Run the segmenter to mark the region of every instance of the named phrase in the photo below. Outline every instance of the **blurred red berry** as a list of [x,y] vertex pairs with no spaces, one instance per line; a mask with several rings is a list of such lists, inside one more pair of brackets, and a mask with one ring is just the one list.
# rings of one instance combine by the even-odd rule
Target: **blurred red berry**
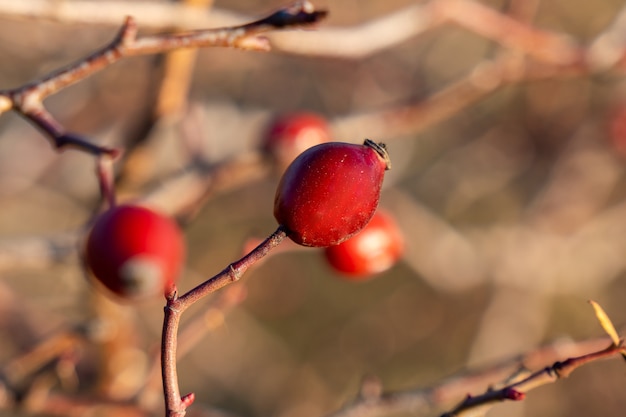
[[374,215],[365,228],[355,235],[338,245],[328,247],[324,249],[324,255],[331,266],[336,270],[345,275],[350,279],[361,280],[370,276],[387,270],[393,266],[402,255],[404,248],[404,240],[402,234],[393,218],[388,214],[379,210]]
[[265,135],[263,145],[264,150],[272,155],[275,159],[282,171],[302,152],[311,147],[330,140],[329,126],[324,118],[317,114],[310,112],[299,112],[282,115],[272,121]]
[[275,195],[274,214],[277,221],[287,229],[288,236],[296,243],[306,246],[322,247],[336,245],[347,239],[364,227],[372,217],[377,207],[385,171],[390,168],[390,162],[385,146],[367,139],[363,145],[338,142],[330,142],[318,145],[308,149],[295,159],[282,176]]
[[99,216],[88,236],[86,248],[86,262],[96,279],[112,292],[125,299],[134,300],[147,298],[171,291],[180,274],[185,248],[182,234],[176,223],[170,219],[144,207],[127,205],[113,207]]

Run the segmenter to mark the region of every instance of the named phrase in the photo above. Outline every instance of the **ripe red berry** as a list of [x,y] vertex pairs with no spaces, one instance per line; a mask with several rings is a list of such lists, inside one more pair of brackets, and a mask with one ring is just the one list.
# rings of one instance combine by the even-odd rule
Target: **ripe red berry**
[[272,121],[265,135],[263,145],[264,150],[269,153],[274,157],[282,171],[302,152],[311,147],[330,140],[329,126],[323,117],[314,113],[308,112],[297,112],[283,115]]
[[144,207],[128,205],[120,205],[112,208],[102,214],[96,221],[88,236],[86,248],[86,262],[96,279],[114,293],[123,298],[132,300],[141,299],[169,292],[178,278],[185,252],[184,242],[180,229],[172,220]]
[[404,247],[404,240],[400,231],[393,218],[388,214],[379,210],[374,215],[365,228],[355,235],[338,245],[328,247],[324,249],[324,255],[332,267],[352,279],[358,280],[386,270],[392,267],[402,255]]
[[297,243],[305,246],[324,247],[338,244],[347,239],[360,230],[369,222],[377,207],[385,170],[390,168],[390,162],[385,146],[367,139],[363,145],[335,142],[324,143],[308,149],[295,159],[282,176],[276,192],[274,207],[274,215],[278,222],[286,228],[289,237]]

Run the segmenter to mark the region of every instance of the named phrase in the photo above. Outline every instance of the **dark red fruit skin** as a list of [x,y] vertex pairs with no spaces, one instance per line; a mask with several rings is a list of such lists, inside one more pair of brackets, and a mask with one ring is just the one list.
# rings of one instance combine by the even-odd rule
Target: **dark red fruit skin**
[[392,267],[402,256],[404,249],[404,239],[400,230],[392,217],[384,211],[378,210],[363,230],[338,245],[328,247],[324,249],[324,256],[332,267],[348,279],[356,281],[366,279],[374,275],[385,271]]
[[[170,219],[144,207],[128,205],[120,205],[112,208],[100,215],[88,235],[85,254],[87,265],[97,280],[112,292],[122,298],[134,300],[155,296],[171,290],[179,276],[185,253],[184,239],[178,226]],[[139,282],[139,286],[131,286],[123,279],[121,271],[126,263],[135,259],[149,259],[160,272],[160,282]]]
[[280,180],[275,197],[274,214],[277,221],[287,229],[288,236],[295,242],[304,246],[323,247],[336,245],[347,239],[360,230],[369,222],[377,207],[385,171],[390,166],[389,159],[384,147],[367,140],[364,145],[335,142],[324,143],[310,148],[297,157],[287,169]]
[[320,115],[310,112],[296,112],[282,115],[274,119],[271,123],[264,137],[263,144],[263,149],[274,157],[282,171],[302,152],[311,147],[321,143],[328,142],[330,138],[329,126],[325,119]]

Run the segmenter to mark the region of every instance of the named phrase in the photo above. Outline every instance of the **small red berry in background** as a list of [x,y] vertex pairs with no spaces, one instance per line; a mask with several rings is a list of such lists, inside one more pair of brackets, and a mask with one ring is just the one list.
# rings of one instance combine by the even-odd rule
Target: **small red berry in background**
[[170,292],[178,278],[181,270],[185,249],[182,233],[174,221],[147,208],[130,205],[122,205],[113,207],[99,216],[88,235],[86,250],[86,263],[96,279],[112,292],[123,299],[132,300],[144,299]]
[[274,157],[282,172],[296,157],[307,149],[313,146],[330,141],[330,135],[328,123],[322,116],[311,112],[296,112],[282,115],[274,119],[271,123],[265,135],[263,143],[263,149]]
[[308,149],[295,159],[282,176],[277,189],[274,206],[274,215],[279,224],[286,228],[288,236],[295,242],[304,246],[323,247],[336,245],[347,239],[365,227],[374,214],[378,205],[385,170],[390,169],[390,160],[385,146],[366,139],[363,145],[338,142],[330,142],[318,145]]
[[325,258],[334,269],[343,274],[349,279],[360,280],[385,271],[392,267],[402,256],[404,248],[404,241],[401,231],[393,218],[388,213],[378,210],[364,229],[339,245],[331,246],[324,249]]

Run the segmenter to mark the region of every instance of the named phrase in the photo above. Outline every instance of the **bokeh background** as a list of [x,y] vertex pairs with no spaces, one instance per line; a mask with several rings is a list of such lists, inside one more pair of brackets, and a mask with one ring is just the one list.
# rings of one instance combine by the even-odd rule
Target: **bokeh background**
[[[331,42],[312,33],[288,32],[276,36],[277,50],[265,53],[216,48],[197,51],[191,70],[184,106],[155,117],[154,107],[167,65],[164,56],[130,57],[47,99],[46,106],[68,129],[101,144],[127,147],[126,155],[117,165],[120,200],[143,198],[182,221],[189,249],[181,290],[189,289],[240,257],[249,239],[267,237],[276,227],[271,211],[279,173],[256,153],[269,120],[281,113],[302,110],[318,112],[329,120],[338,141],[361,142],[364,135],[387,143],[394,166],[387,177],[380,205],[395,215],[406,239],[406,255],[393,269],[364,282],[349,282],[326,265],[318,249],[280,251],[252,269],[237,287],[197,304],[182,320],[193,326],[183,339],[193,344],[178,363],[182,392],[196,392],[196,413],[233,416],[323,417],[355,398],[363,377],[376,375],[385,391],[424,388],[464,369],[476,369],[552,343],[566,343],[603,336],[587,300],[592,298],[603,305],[618,327],[625,322],[626,221],[626,104],[623,68],[550,71],[551,76],[506,81],[485,78],[481,68],[502,57],[518,66],[533,60],[456,24],[440,24],[414,35],[400,23],[372,36],[372,22],[409,14],[436,2],[339,0],[314,3],[331,13],[318,30],[355,45],[354,53],[332,53]],[[17,408],[3,389],[0,414],[27,415],[37,409],[36,393],[66,393],[83,398],[131,398],[139,392],[147,408],[161,406],[158,376],[155,389],[141,391],[160,336],[163,301],[156,300],[137,305],[118,304],[98,294],[88,282],[77,254],[81,235],[100,204],[94,157],[77,151],[55,152],[41,132],[13,113],[0,117],[0,373],[5,381],[15,378],[18,391],[29,400]],[[131,6],[143,35],[171,29],[172,22],[149,11],[167,2],[63,1],[34,4],[30,13],[12,11],[0,1],[0,89],[19,87],[110,42]],[[525,401],[498,405],[488,415],[525,416],[623,416],[624,363],[613,360],[586,366],[567,379],[531,392]],[[624,1],[545,0],[487,1],[479,3],[530,22],[533,26],[567,35],[585,49],[606,33],[623,36],[626,25],[613,25],[626,8]],[[259,16],[285,4],[278,1],[214,1],[216,25]],[[71,342],[36,372],[27,372],[16,358],[58,335],[72,334]],[[466,101],[455,93],[439,101],[431,99],[459,82],[470,83],[477,98]],[[82,5],[97,5],[97,14],[50,19],[52,13]],[[437,120],[401,111],[415,102],[443,113]],[[183,173],[199,172],[200,186],[172,181]],[[211,173],[244,155],[242,166],[215,177]],[[328,45],[329,53],[308,52],[308,46]],[[380,49],[372,46],[387,37],[390,42]],[[301,42],[280,47],[290,37]]]

